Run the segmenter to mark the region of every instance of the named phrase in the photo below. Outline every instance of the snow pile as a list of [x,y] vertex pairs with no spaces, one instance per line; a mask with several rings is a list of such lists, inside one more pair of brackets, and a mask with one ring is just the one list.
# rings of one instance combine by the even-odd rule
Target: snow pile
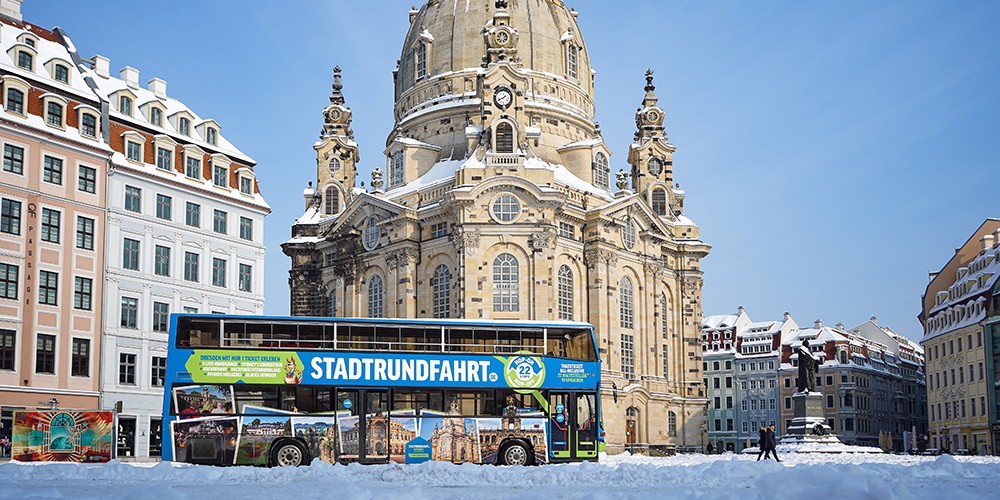
[[419,499],[461,498],[570,498],[574,499],[635,498],[728,498],[751,499],[828,497],[847,498],[991,498],[1000,487],[1000,457],[931,457],[888,455],[788,455],[781,464],[773,461],[756,462],[753,456],[727,454],[723,455],[690,455],[662,458],[622,455],[603,457],[601,462],[516,468],[430,462],[418,465],[342,466],[316,461],[309,467],[273,469],[245,467],[224,468],[163,463],[143,466],[113,462],[102,465],[0,463],[0,491],[3,498],[144,498],[154,499],[189,498],[396,498]]

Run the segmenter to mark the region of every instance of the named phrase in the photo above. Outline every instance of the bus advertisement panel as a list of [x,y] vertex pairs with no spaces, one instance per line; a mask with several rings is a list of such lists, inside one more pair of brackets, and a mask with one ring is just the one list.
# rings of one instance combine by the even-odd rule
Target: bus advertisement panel
[[[315,458],[331,462],[408,463],[436,460],[464,463],[527,464],[574,460],[596,460],[601,437],[598,408],[599,366],[590,325],[560,322],[551,324],[518,322],[480,323],[439,320],[381,320],[310,318],[273,318],[203,315],[196,321],[171,321],[167,388],[164,404],[164,460],[223,465],[299,465]],[[416,352],[404,352],[415,343],[381,343],[386,336],[399,339],[399,329],[424,329],[425,347]],[[543,347],[552,352],[583,352],[581,359],[539,354]],[[364,324],[372,342],[358,342],[356,325]],[[328,335],[315,335],[318,323],[326,326]],[[305,332],[310,332],[309,342],[302,342]]]

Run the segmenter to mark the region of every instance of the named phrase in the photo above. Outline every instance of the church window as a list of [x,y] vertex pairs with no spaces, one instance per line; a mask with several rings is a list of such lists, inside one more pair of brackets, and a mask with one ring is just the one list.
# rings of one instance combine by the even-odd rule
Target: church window
[[578,64],[578,50],[575,45],[569,44],[567,52],[567,73],[570,78],[578,78],[577,62]]
[[427,45],[422,43],[415,48],[415,56],[416,78],[419,79],[427,76]]
[[340,159],[334,156],[329,159],[328,166],[329,173],[332,174],[339,172],[341,165]]
[[[659,298],[660,314],[660,326],[661,334],[663,339],[668,339],[668,327],[667,306],[667,302],[665,294],[661,293]],[[664,350],[664,357],[666,354],[666,350]]]
[[497,126],[496,131],[494,152],[499,153],[514,153],[514,137],[512,125],[508,122],[500,122]]
[[368,218],[363,234],[363,245],[366,250],[370,251],[375,249],[381,237],[381,230],[379,226],[379,220],[377,216],[373,215]]
[[626,249],[630,250],[634,248],[636,241],[636,227],[632,218],[630,217],[626,219],[624,224],[621,229],[622,241]]
[[517,259],[512,255],[508,253],[503,253],[496,257],[493,263],[493,286],[494,290],[493,299],[494,304],[493,311],[519,311],[519,265]]
[[622,368],[622,375],[624,379],[631,380],[635,378],[634,353],[634,338],[632,334],[622,333],[621,338]]
[[520,215],[521,209],[519,201],[514,195],[508,194],[502,194],[495,198],[491,206],[491,210],[494,217],[498,222],[505,223],[514,221]]
[[608,189],[609,185],[609,165],[607,156],[603,152],[599,152],[594,156],[593,169],[593,178],[595,186],[605,189]]
[[374,275],[369,279],[368,286],[368,317],[373,318],[379,318],[384,317],[384,291],[383,280],[380,275]]
[[324,198],[325,208],[324,210],[325,214],[330,215],[337,213],[339,209],[339,192],[335,186],[328,186],[326,190]]
[[559,319],[573,321],[573,274],[569,266],[563,264],[558,270],[558,309]]
[[435,318],[450,318],[450,273],[447,267],[442,264],[436,268],[432,283],[433,289],[433,312]]
[[677,433],[677,417],[675,411],[669,411],[668,416],[668,435],[672,437],[676,437]]
[[619,283],[620,307],[620,327],[630,329],[634,328],[633,286],[632,282],[627,276],[623,276]]
[[559,236],[564,238],[575,239],[575,229],[573,225],[565,222],[559,222]]
[[403,160],[403,152],[397,152],[390,157],[389,180],[389,187],[392,188],[403,184],[404,177]]
[[663,216],[667,215],[667,210],[666,191],[660,187],[652,190],[652,208],[654,213],[659,216]]

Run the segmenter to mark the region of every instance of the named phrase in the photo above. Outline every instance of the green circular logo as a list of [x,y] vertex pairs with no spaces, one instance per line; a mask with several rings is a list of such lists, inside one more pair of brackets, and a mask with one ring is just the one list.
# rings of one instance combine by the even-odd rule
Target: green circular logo
[[540,388],[545,378],[545,370],[544,366],[539,358],[532,356],[515,356],[508,359],[506,363],[504,373],[505,379],[509,387],[519,389]]

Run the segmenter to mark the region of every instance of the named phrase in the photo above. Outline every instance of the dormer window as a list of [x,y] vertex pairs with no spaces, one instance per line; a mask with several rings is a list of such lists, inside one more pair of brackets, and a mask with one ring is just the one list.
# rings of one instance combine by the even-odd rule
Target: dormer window
[[416,77],[418,80],[427,76],[427,45],[421,42],[415,49],[415,59]]
[[124,151],[127,160],[136,163],[142,163],[143,159],[143,147],[145,140],[140,134],[133,132],[127,132],[122,134]]
[[201,179],[201,160],[199,157],[191,155],[185,155],[185,175],[190,178],[195,179]]
[[98,133],[97,129],[98,117],[100,112],[95,108],[84,105],[77,105],[75,109],[76,109],[79,119],[79,132],[82,136],[90,138],[97,138]]
[[60,64],[55,64],[53,68],[53,78],[57,81],[61,82],[65,84],[69,84],[69,70],[67,66]]
[[595,154],[593,165],[593,182],[598,188],[608,189],[609,184],[609,165],[607,156],[602,151]]
[[206,142],[212,145],[217,145],[217,130],[210,127],[206,129]]
[[8,88],[6,95],[6,110],[9,112],[24,115],[24,92],[15,88]]
[[404,177],[403,158],[403,151],[395,152],[390,158],[389,179],[389,186],[390,188],[398,186],[403,184]]
[[29,71],[33,71],[33,67],[34,55],[27,51],[23,50],[18,52],[17,59],[17,63],[18,67],[24,70]]
[[24,44],[34,48],[36,47],[36,41],[32,38],[25,36],[22,41]]
[[122,94],[119,98],[119,112],[126,115],[131,116],[132,114],[132,99],[128,96]]
[[240,189],[241,193],[248,195],[253,195],[253,179],[250,177],[245,175],[240,177]]
[[228,169],[222,166],[214,165],[213,168],[213,183],[215,186],[224,188],[228,187]]
[[151,124],[162,128],[162,111],[160,108],[151,106],[149,112],[149,120]]
[[43,106],[45,110],[45,120],[47,124],[54,127],[63,128],[65,121],[65,100],[53,94],[47,94],[42,96]]
[[178,132],[189,137],[190,133],[190,120],[184,117],[180,117],[178,121]]

